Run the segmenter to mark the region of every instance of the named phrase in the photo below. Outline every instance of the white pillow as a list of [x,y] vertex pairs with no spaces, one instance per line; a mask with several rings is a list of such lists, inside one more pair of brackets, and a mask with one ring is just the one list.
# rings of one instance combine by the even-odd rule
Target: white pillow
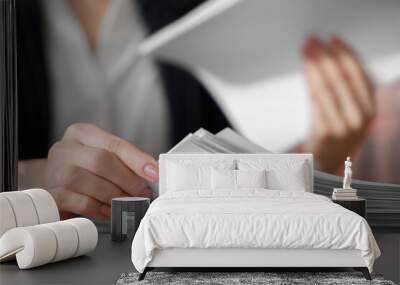
[[236,190],[242,188],[267,188],[267,179],[265,170],[236,170],[214,169],[213,167],[212,172],[212,190],[219,190],[221,189],[226,190]]
[[220,169],[234,169],[235,165],[235,160],[231,159],[220,159],[216,160],[208,159],[196,159],[187,158],[183,159],[175,159],[165,162],[166,178],[166,182],[165,186],[167,191],[203,190],[211,190],[211,168]]
[[236,170],[236,177],[237,187],[238,189],[243,188],[267,188],[267,172],[264,168],[263,170]]
[[171,191],[181,191],[197,189],[210,189],[211,185],[210,176],[211,167],[202,167],[188,166],[172,163],[168,165],[167,189]]
[[267,173],[268,189],[279,190],[302,191],[307,191],[309,188],[310,181],[308,181],[309,172],[310,170],[306,161],[302,160],[286,159],[270,159],[266,160],[260,159],[241,159],[237,161],[238,170],[259,170],[266,169]]
[[236,170],[224,169],[218,169],[212,168],[211,176],[212,186],[211,186],[213,190],[224,189],[236,190]]

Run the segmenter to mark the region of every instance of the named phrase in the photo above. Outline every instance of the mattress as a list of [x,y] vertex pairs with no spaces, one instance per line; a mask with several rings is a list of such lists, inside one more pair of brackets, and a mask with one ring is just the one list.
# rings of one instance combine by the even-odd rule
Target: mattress
[[239,191],[231,191],[227,190],[216,193],[199,195],[197,190],[165,193],[154,201],[143,219],[134,238],[132,245],[132,261],[137,271],[142,272],[153,258],[155,250],[175,248],[208,249],[228,248],[263,249],[308,249],[359,250],[366,266],[372,271],[374,260],[381,254],[368,224],[362,217],[334,203],[330,199],[316,194],[304,192],[257,189],[243,189]]

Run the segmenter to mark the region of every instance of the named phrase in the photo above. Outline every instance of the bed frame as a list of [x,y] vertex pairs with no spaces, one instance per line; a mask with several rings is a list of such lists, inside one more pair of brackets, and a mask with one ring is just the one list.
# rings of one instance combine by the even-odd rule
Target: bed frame
[[[304,249],[270,249],[236,248],[209,248],[205,249],[191,248],[170,248],[155,250],[153,258],[142,273],[139,276],[139,280],[143,280],[148,271],[158,268],[180,268],[191,269],[198,268],[209,269],[228,268],[237,271],[250,271],[250,269],[256,269],[260,271],[263,269],[274,269],[283,268],[287,271],[298,268],[307,269],[324,268],[328,269],[343,268],[352,268],[362,272],[367,281],[372,279],[359,250]],[[176,160],[188,158],[193,159],[204,159],[208,160],[221,159],[259,158],[260,159],[286,159],[301,160],[306,162],[309,167],[306,191],[313,192],[313,158],[311,154],[164,154],[160,156],[160,181],[159,190],[161,195],[166,192],[166,162]]]
[[253,271],[255,268],[260,271],[273,268],[280,269],[285,268],[285,271],[298,268],[304,269],[308,268],[312,269],[319,268],[332,269],[339,268],[353,268],[354,270],[361,271],[367,280],[372,279],[359,250],[339,250],[317,249],[239,249],[235,248],[217,249],[172,248],[170,249],[156,250],[152,260],[145,269],[139,276],[139,280],[143,280],[147,272],[157,268],[183,268],[188,269],[209,268],[213,269],[222,268],[234,269],[234,271]]

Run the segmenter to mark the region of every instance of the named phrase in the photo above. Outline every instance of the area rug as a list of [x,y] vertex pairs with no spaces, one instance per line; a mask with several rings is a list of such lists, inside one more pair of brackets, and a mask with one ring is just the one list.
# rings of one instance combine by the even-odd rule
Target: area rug
[[373,275],[373,281],[366,280],[361,273],[357,272],[148,272],[144,280],[138,282],[138,273],[132,273],[122,274],[116,285],[131,285],[138,284],[142,285],[149,284],[155,284],[159,285],[168,284],[174,285],[193,284],[219,284],[223,285],[246,284],[265,284],[270,285],[281,284],[285,285],[300,284],[321,284],[334,285],[357,284],[396,285],[392,281],[384,280],[382,276],[378,275]]

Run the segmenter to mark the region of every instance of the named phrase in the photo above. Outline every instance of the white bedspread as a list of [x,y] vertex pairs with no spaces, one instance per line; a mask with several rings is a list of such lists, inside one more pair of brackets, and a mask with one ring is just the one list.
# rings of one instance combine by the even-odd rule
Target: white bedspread
[[332,202],[325,197],[311,193],[286,191],[250,189],[232,192],[222,193],[217,197],[204,193],[199,196],[198,191],[189,191],[165,194],[154,201],[142,221],[134,238],[132,246],[132,261],[137,270],[141,273],[151,260],[155,249],[176,248],[256,248],[347,249],[359,249],[367,267],[372,271],[374,260],[381,254],[367,222],[360,216]]

